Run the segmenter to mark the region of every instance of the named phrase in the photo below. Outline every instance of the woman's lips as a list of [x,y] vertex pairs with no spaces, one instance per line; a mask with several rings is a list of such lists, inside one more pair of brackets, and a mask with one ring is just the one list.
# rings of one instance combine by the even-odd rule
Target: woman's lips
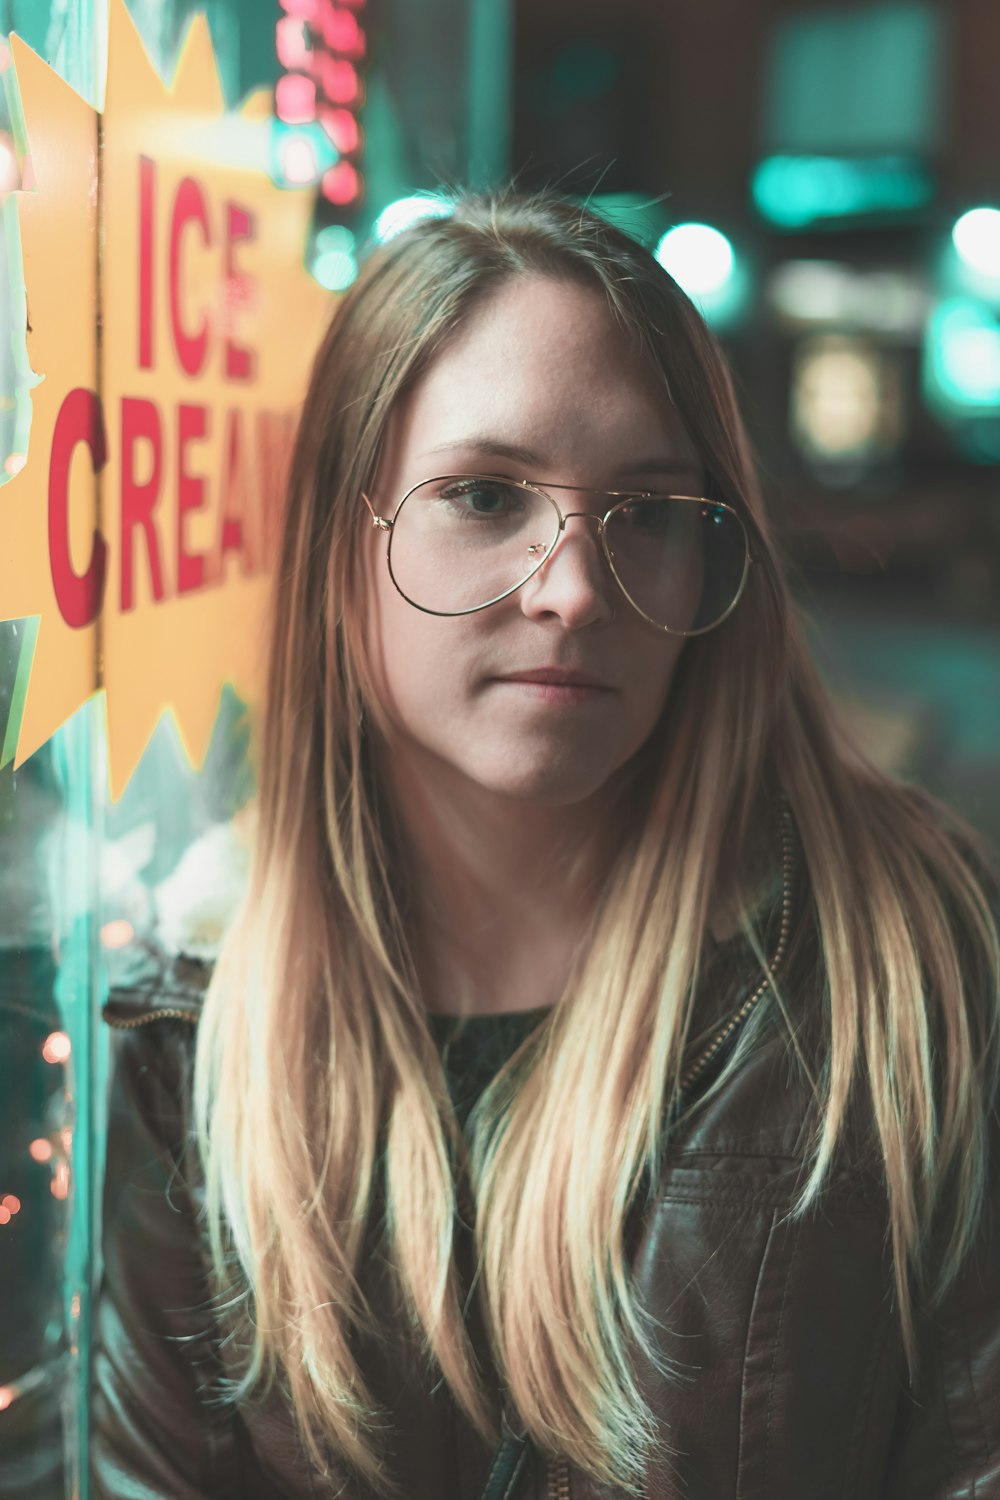
[[595,702],[614,692],[613,688],[586,674],[574,670],[555,667],[518,670],[493,679],[497,683],[510,687],[538,701],[565,705]]

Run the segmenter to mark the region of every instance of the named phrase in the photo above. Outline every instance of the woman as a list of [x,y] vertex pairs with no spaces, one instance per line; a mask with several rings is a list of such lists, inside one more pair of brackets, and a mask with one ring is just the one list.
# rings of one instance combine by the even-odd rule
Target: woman
[[997,935],[971,837],[925,796],[885,779],[841,737],[806,653],[759,498],[723,359],[693,306],[646,252],[590,212],[556,198],[468,198],[379,248],[341,303],[317,357],[298,436],[274,598],[256,846],[249,888],[203,1000],[190,976],[108,1006],[123,1036],[111,1129],[95,1399],[95,1483],[98,1496],[442,1496],[935,1497],[981,1492],[1000,1475],[1000,1270],[993,1106],[998,1076]]

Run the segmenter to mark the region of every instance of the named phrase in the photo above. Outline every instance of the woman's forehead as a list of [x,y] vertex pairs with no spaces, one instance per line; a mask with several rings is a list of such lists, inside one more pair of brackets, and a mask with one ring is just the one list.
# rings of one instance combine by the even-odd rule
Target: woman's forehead
[[409,472],[422,466],[429,475],[458,462],[460,467],[513,463],[520,469],[584,468],[594,484],[606,482],[593,470],[627,471],[636,478],[648,473],[700,470],[697,454],[671,403],[665,383],[641,356],[634,341],[614,317],[601,288],[535,275],[506,283],[475,309],[397,404],[391,421],[387,454]]

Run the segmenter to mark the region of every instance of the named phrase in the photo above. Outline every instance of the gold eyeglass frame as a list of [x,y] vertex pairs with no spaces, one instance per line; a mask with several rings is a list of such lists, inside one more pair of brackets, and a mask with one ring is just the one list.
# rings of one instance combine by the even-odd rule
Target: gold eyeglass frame
[[[565,533],[565,524],[568,519],[582,517],[597,520],[602,551],[612,576],[624,598],[635,611],[654,628],[675,636],[696,637],[718,628],[735,609],[744,591],[750,568],[755,559],[751,551],[746,527],[739,513],[727,503],[701,496],[680,495],[641,490],[613,491],[562,484],[545,484],[485,473],[435,475],[420,481],[405,492],[389,518],[377,514],[367,494],[360,494],[371,515],[373,528],[388,534],[386,561],[391,581],[399,594],[406,602],[423,613],[442,618],[454,618],[477,613],[509,597],[523,587],[554,555]],[[417,603],[402,590],[394,574],[391,560],[393,533],[396,520],[407,499],[420,488],[451,479],[476,479],[520,487],[539,495],[551,505],[559,519],[555,542],[524,578],[507,590],[482,604],[456,611],[438,611]],[[681,631],[662,625],[644,612],[630,596],[616,570],[606,539],[605,531],[609,519],[626,504],[637,499],[678,500],[723,509],[736,520],[744,539],[744,564],[738,588],[732,601],[724,613],[709,625],[696,630]],[[550,489],[574,491],[581,494],[605,496],[616,501],[602,516],[589,512],[563,512],[553,497],[546,492]]]

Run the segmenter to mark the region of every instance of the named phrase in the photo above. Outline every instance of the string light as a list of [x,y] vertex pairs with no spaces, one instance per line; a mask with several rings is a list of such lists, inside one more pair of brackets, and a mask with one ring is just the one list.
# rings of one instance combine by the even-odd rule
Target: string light
[[64,1063],[69,1059],[72,1049],[70,1040],[66,1033],[61,1031],[55,1031],[48,1036],[42,1046],[42,1055],[45,1061],[53,1064]]
[[275,85],[275,113],[284,126],[321,123],[323,139],[340,160],[322,160],[322,149],[303,139],[292,138],[272,154],[272,175],[279,184],[298,186],[320,181],[323,196],[338,209],[349,209],[364,197],[364,181],[359,160],[364,138],[356,115],[364,101],[364,85],[357,66],[368,50],[363,15],[366,0],[280,0],[284,13],[276,23],[275,43],[278,62],[287,70]]
[[314,81],[303,74],[295,73],[287,73],[279,79],[275,88],[275,110],[278,118],[288,124],[302,124],[312,122],[316,117],[316,87]]

